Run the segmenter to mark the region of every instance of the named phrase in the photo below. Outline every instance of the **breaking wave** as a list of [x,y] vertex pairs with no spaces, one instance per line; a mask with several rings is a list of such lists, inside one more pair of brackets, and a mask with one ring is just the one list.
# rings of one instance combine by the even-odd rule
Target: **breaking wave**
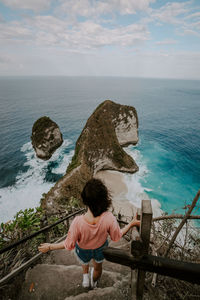
[[149,171],[147,167],[144,162],[143,157],[140,151],[133,146],[129,146],[129,147],[123,149],[132,157],[139,167],[139,171],[134,174],[124,174],[124,180],[128,190],[126,197],[133,205],[139,208],[141,208],[141,201],[144,200],[151,200],[152,208],[154,217],[159,216],[162,214],[161,206],[160,202],[156,199],[150,199],[147,193],[148,192],[152,190],[150,189],[145,187],[145,177],[148,175]]
[[58,179],[65,174],[68,164],[69,164],[74,153],[74,150],[68,150],[68,146],[69,146],[73,143],[69,140],[65,140],[62,145],[53,155],[49,161],[43,161],[37,158],[30,141],[22,146],[21,150],[26,158],[26,161],[23,166],[27,171],[20,171],[16,178],[16,183],[12,186],[7,187],[0,189],[0,221],[5,222],[13,218],[17,211],[21,209],[32,208],[36,207],[40,204],[40,200],[42,196],[42,194],[48,192]]

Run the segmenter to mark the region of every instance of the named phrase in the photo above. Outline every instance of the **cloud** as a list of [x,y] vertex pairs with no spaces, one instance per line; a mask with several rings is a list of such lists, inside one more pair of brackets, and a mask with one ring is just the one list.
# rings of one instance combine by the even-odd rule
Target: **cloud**
[[[2,0],[2,2],[10,8],[18,11],[5,10],[5,16],[1,11],[0,18],[0,23],[1,57],[0,55],[1,74],[12,74],[12,69],[15,74],[33,74],[80,75],[95,75],[163,77],[193,77],[200,78],[200,65],[197,61],[200,56],[193,52],[178,52],[178,46],[183,51],[185,46],[188,50],[187,35],[193,35],[189,49],[197,49],[200,35],[200,15],[199,8],[191,1],[186,0],[182,1],[159,1],[152,6],[150,5],[156,0],[58,0],[54,1],[46,0]],[[161,47],[176,44],[176,47]],[[40,13],[49,8],[45,13]],[[34,14],[26,11],[31,10]],[[192,42],[194,40],[194,48]],[[161,51],[166,49],[169,51]]]
[[71,0],[65,1],[63,0],[57,11],[68,15],[88,17],[94,17],[102,15],[117,13],[121,14],[122,15],[134,14],[138,11],[147,11],[149,7],[150,3],[156,2],[153,0],[115,0],[103,1],[98,0],[94,1],[88,0],[76,0],[78,1]]
[[185,17],[185,19],[189,19],[200,18],[200,12],[196,12],[196,13],[191,14]]
[[[173,25],[175,30],[175,34],[182,36],[187,35],[200,36],[198,32],[200,31],[200,22],[199,20],[200,16],[200,12],[190,13],[195,10],[193,6],[192,8],[192,1],[186,1],[184,2],[170,2],[164,5],[158,9],[152,9],[151,13],[149,16],[148,23],[154,21],[156,26],[160,26],[164,23]],[[158,45],[160,44],[159,42]]]
[[192,27],[197,30],[200,30],[200,21],[196,22],[191,23],[191,27]]
[[179,17],[189,12],[190,10],[191,9],[187,6],[192,3],[189,1],[187,2],[178,2],[168,3],[163,6],[159,9],[154,9],[151,16],[155,19],[158,20],[163,23],[179,24],[183,22],[183,20],[181,19],[179,19]]
[[127,0],[121,0],[117,1],[112,1],[115,2],[115,7],[117,11],[118,8],[120,13],[125,15],[126,14],[133,14],[137,12],[138,11],[148,11],[150,3],[156,2],[154,1],[156,0],[139,0],[141,1],[135,0],[131,0],[133,1]]
[[22,23],[18,22],[12,22],[8,23],[0,23],[0,38],[2,41],[15,40],[15,41],[18,40],[30,39],[32,35],[31,30],[25,27],[24,27]]
[[51,0],[1,0],[5,5],[13,9],[21,10],[19,9],[26,10],[31,10],[35,12],[37,12],[45,10],[49,8],[51,3]]
[[3,23],[5,21],[3,16],[0,14],[0,23]]
[[[145,77],[156,78],[171,78],[194,79],[200,79],[200,52],[189,52],[184,51],[172,52],[154,52],[142,51],[130,59],[130,57],[128,58],[129,66],[130,70],[131,68],[132,75]],[[140,72],[135,72],[135,66],[137,66],[137,70]]]
[[0,38],[5,41],[12,41],[14,42],[22,40],[25,45],[26,41],[29,44],[35,44],[41,47],[50,47],[59,46],[70,49],[78,50],[82,50],[86,49],[90,50],[107,46],[117,46],[122,47],[139,45],[150,39],[150,34],[146,26],[141,24],[133,24],[126,26],[120,26],[113,28],[108,28],[92,21],[87,21],[79,23],[77,22],[72,26],[68,21],[62,20],[52,16],[37,16],[30,18],[23,22],[13,22],[2,24],[0,24]]
[[98,24],[88,21],[83,23],[79,24],[73,29],[71,33],[72,40],[76,46],[80,45],[84,48],[95,48],[107,46],[130,46],[137,45],[149,39],[149,33],[147,29],[144,25],[137,24],[133,24],[128,26],[120,27],[112,29],[106,28]]
[[5,64],[9,64],[13,62],[13,60],[10,56],[6,55],[0,54],[0,64],[4,64],[3,65]]
[[167,40],[164,40],[156,42],[156,45],[172,45],[177,44],[177,41],[175,40],[169,39],[165,39]]
[[187,35],[192,35],[198,37],[200,37],[200,33],[196,31],[189,29],[185,28],[187,29],[184,29],[182,33],[180,34],[184,36]]
[[198,37],[200,37],[200,20],[196,22],[186,23],[183,24],[182,29],[179,34],[183,36],[186,35],[192,35]]

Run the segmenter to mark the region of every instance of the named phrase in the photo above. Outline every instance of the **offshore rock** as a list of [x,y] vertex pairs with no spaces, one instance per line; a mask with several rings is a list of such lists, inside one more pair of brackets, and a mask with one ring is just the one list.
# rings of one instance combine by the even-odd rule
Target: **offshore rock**
[[32,128],[32,137],[31,135],[32,144],[38,158],[45,160],[46,160],[50,159],[52,155],[58,147],[60,147],[63,142],[62,134],[61,133],[59,128],[57,124],[48,117],[44,116],[44,117],[39,118],[34,124]]
[[108,100],[106,100],[98,106],[88,120],[76,143],[75,153],[70,164],[67,169],[66,175],[62,177],[42,200],[42,206],[48,210],[58,210],[68,202],[72,197],[75,198],[80,199],[80,194],[86,182],[94,176],[99,170],[113,170],[121,172],[135,173],[139,169],[132,157],[125,152],[122,147],[131,144],[135,145],[138,141],[138,120],[137,113],[134,107],[118,104]]

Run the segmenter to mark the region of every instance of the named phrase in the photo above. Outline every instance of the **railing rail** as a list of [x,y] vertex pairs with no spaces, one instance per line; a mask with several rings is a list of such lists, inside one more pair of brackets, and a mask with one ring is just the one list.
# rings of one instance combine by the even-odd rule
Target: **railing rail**
[[[107,247],[103,252],[106,259],[112,262],[131,267],[131,295],[132,299],[142,300],[145,280],[145,272],[147,271],[174,278],[187,281],[191,283],[200,284],[200,264],[180,261],[163,257],[149,255],[148,251],[150,240],[151,222],[167,219],[180,218],[184,220],[186,217],[192,219],[198,219],[200,216],[191,216],[190,214],[194,205],[193,203],[186,216],[178,215],[164,216],[152,219],[152,214],[151,201],[143,199],[140,217],[141,222],[140,227],[140,233],[134,227],[131,240],[131,252],[126,252],[120,249]],[[200,192],[198,192],[193,201],[197,202]],[[181,225],[184,224],[182,220]]]
[[37,236],[38,235],[47,231],[66,220],[69,219],[77,214],[81,213],[85,210],[84,208],[82,209],[64,217],[56,222],[44,227],[41,229],[13,243],[1,249],[0,250],[0,254],[1,254],[9,250],[10,250],[32,238]]
[[[66,220],[68,220],[78,214],[80,214],[85,210],[84,208],[70,214],[66,216],[54,223],[44,227],[36,232],[17,241],[1,249],[0,255],[1,254],[12,249],[17,247],[19,245],[29,240],[42,233],[46,232],[57,225],[65,221]],[[40,258],[43,254],[44,253],[38,253],[27,261],[18,267],[2,278],[0,280],[0,287],[7,283],[9,281],[25,269],[26,269]],[[55,242],[57,243],[61,241],[66,238],[67,234],[63,236],[58,240]]]
[[132,269],[137,269],[145,271],[154,272],[163,275],[186,281],[197,284],[200,284],[200,264],[192,263],[188,262],[184,262],[167,258],[149,255],[145,255],[140,258],[135,257],[128,253],[120,249],[108,247],[103,250],[105,258],[110,261],[116,263],[130,267]]
[[[38,260],[43,254],[41,252],[37,254],[17,268],[15,269],[11,272],[5,276],[1,279],[0,280],[0,287],[7,283],[8,282],[14,277],[16,276],[24,270],[26,269]],[[63,240],[67,237],[67,233],[66,235],[62,237],[58,240],[55,242],[58,243]]]
[[[154,256],[148,254],[148,250],[150,241],[150,233],[152,221],[160,221],[165,217],[161,217],[152,219],[152,214],[151,201],[147,200],[143,200],[140,216],[141,221],[140,230],[140,234],[135,227],[132,233],[131,252],[126,252],[122,250],[108,247],[103,250],[106,259],[112,262],[131,267],[132,278],[131,282],[132,288],[132,299],[142,299],[143,293],[145,274],[146,271],[152,272],[197,284],[200,284],[199,277],[200,279],[200,264],[179,261],[165,257]],[[44,227],[38,231],[15,242],[1,249],[0,250],[0,254],[12,249],[32,238],[42,233],[46,232],[52,228],[66,220],[68,220],[78,214],[82,213],[86,209],[82,209],[64,217],[58,221],[50,225]],[[0,281],[0,287],[20,272],[28,267],[41,257],[42,253],[39,253],[4,277]],[[196,217],[188,214],[187,218],[195,219]],[[117,221],[123,224],[127,224],[128,223],[119,219]],[[64,239],[66,235],[57,240],[58,242]],[[173,214],[172,216],[168,216],[168,218],[177,218]],[[199,191],[197,195],[199,198]]]

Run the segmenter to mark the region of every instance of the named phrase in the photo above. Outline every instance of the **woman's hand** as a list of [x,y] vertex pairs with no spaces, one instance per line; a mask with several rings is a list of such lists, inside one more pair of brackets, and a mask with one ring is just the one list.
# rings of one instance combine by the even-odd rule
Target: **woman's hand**
[[49,243],[43,243],[45,244],[40,244],[40,246],[38,248],[39,251],[43,253],[45,253],[51,250],[50,247],[51,244]]
[[51,250],[53,251],[54,250],[65,249],[65,244],[63,240],[62,242],[58,243],[47,243],[41,244],[38,248],[38,249],[40,252],[45,253]]
[[134,226],[140,227],[140,220],[137,220],[137,212],[136,214],[130,223],[132,228]]
[[126,234],[130,229],[131,227],[135,226],[139,227],[140,226],[140,222],[141,221],[137,220],[137,213],[130,223],[128,223],[125,227],[121,229],[122,235],[122,236]]

